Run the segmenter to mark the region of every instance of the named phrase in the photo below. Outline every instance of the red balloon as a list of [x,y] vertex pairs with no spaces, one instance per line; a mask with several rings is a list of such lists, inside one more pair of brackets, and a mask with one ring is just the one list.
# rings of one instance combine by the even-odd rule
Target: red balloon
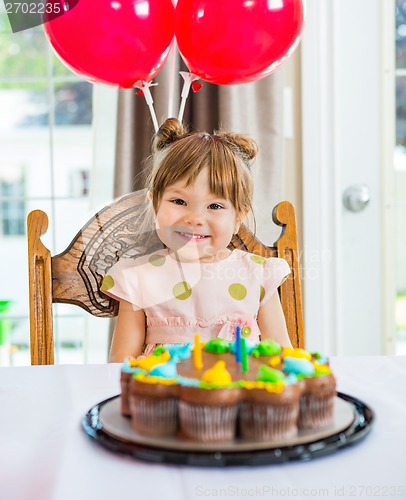
[[[62,3],[71,7],[66,13],[59,17],[48,14],[45,18],[45,32],[54,49],[66,65],[76,73],[90,81],[114,85],[124,88],[132,88],[137,80],[151,81],[163,67],[174,35],[175,13],[172,0],[78,0],[66,0]],[[52,12],[52,8],[61,4],[61,0],[47,0],[46,10]]]
[[268,75],[283,63],[299,43],[304,17],[303,0],[178,0],[176,11],[176,28],[175,32],[180,52],[190,71],[206,81],[217,84],[239,84],[257,80]]

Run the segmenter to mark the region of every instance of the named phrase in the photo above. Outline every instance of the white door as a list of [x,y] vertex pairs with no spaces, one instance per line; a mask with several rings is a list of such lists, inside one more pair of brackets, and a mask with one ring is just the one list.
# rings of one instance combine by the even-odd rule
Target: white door
[[[393,201],[392,183],[393,177],[392,161],[394,134],[393,68],[384,50],[393,50],[394,36],[391,30],[394,22],[394,6],[392,0],[308,0],[306,24],[302,43],[303,141],[304,257],[303,261],[305,317],[307,348],[323,350],[330,354],[380,354],[392,352],[395,340],[393,311],[395,294],[394,275],[394,234],[392,225]],[[347,208],[342,200],[347,195]]]

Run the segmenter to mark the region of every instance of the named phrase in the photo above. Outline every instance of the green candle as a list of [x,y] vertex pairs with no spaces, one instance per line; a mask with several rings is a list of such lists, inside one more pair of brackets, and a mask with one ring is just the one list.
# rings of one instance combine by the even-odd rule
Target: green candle
[[246,339],[242,338],[241,341],[242,361],[242,371],[245,373],[247,373],[249,369],[248,360],[247,348],[246,343]]

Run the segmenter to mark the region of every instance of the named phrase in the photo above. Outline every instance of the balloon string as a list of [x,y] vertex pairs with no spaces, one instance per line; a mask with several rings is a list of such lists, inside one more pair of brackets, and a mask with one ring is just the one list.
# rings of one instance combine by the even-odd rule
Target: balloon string
[[194,81],[198,80],[200,78],[192,73],[190,73],[181,71],[180,74],[183,78],[184,82],[181,95],[181,102],[178,116],[178,120],[182,123],[186,102],[186,101],[188,97],[191,85]]
[[149,88],[152,86],[157,86],[158,84],[157,83],[153,84],[152,82],[138,81],[134,84],[134,87],[138,88],[142,91],[150,112],[154,127],[155,131],[156,132],[157,132],[159,128],[158,123],[153,104],[153,99]]
[[169,94],[168,101],[168,118],[173,116],[175,85],[176,61],[176,42],[174,38],[172,45],[169,56],[169,85],[168,96]]
[[186,102],[187,98],[190,90],[191,82],[184,81],[181,97],[181,102],[178,116],[178,120],[182,123]]

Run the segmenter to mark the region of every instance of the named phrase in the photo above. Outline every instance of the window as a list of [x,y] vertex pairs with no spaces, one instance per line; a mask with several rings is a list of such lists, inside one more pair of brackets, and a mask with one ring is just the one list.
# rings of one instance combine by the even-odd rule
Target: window
[[0,230],[3,236],[16,236],[25,234],[25,202],[24,198],[25,180],[21,169],[13,165],[9,165],[9,167],[0,173],[0,197],[2,201],[0,205],[1,223]]
[[[94,87],[71,72],[55,55],[40,26],[13,34],[0,2],[0,154],[0,270],[2,277],[0,301],[4,306],[0,311],[0,325],[7,325],[7,346],[2,335],[0,348],[5,356],[0,357],[0,364],[29,364],[29,331],[26,220],[30,210],[41,209],[49,215],[50,226],[42,241],[54,254],[63,251],[90,214],[90,187],[97,151],[94,144],[93,114],[93,101]],[[79,308],[58,303],[54,310],[55,349],[57,362],[103,362],[107,360],[107,334],[108,326],[91,317]],[[114,147],[114,122],[110,130],[111,147]],[[105,153],[108,136],[104,135],[103,154],[110,159]]]
[[395,159],[396,201],[395,200],[396,212],[396,237],[397,241],[396,286],[397,290],[396,313],[396,322],[398,342],[398,353],[402,354],[406,354],[406,255],[404,250],[406,246],[406,237],[404,229],[406,218],[406,0],[396,0],[396,117],[396,136]]

